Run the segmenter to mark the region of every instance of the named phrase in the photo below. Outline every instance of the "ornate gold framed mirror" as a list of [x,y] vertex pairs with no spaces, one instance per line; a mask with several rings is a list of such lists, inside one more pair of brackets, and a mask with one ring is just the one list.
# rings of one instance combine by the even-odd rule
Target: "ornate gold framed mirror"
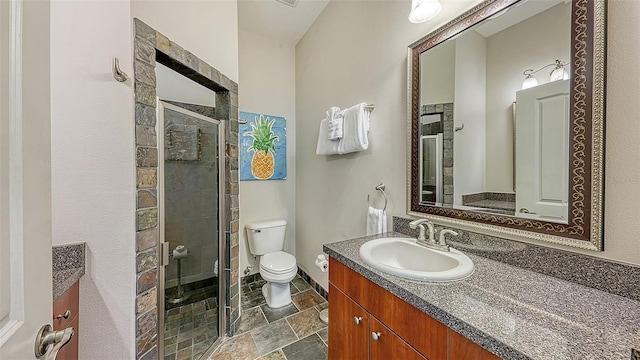
[[408,48],[408,111],[407,206],[409,215],[428,217],[443,225],[456,226],[509,238],[537,240],[597,251],[603,250],[602,229],[603,216],[605,37],[606,0],[490,0],[481,3],[413,44]]

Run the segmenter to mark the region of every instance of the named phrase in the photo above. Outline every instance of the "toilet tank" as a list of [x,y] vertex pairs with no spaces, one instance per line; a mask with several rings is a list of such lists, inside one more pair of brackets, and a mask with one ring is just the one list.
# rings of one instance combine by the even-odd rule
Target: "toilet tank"
[[249,248],[250,252],[254,255],[263,255],[267,253],[283,250],[286,227],[286,221],[282,219],[273,220],[249,223],[246,226]]

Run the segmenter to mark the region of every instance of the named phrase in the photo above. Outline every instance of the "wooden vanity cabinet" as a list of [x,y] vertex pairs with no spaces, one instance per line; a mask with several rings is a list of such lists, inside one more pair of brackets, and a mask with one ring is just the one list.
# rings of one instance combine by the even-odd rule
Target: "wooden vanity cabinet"
[[[330,320],[329,343],[333,345],[328,348],[330,359],[368,359],[369,314],[358,305],[332,285],[329,285],[329,301],[331,308],[330,313]],[[335,317],[335,321],[331,319],[331,317]]]
[[[499,358],[396,296],[365,278],[334,259],[330,257],[329,276],[329,302],[331,309],[329,320],[329,360],[342,359],[383,359],[476,360],[493,360]],[[377,340],[373,340],[372,333],[381,333]],[[353,318],[362,318],[359,324]]]
[[[74,334],[70,340],[57,354],[56,360],[77,360],[78,358],[79,321],[79,282],[77,282],[55,301],[53,305],[53,316],[52,325],[54,330],[62,330],[68,327],[74,327]],[[62,317],[58,317],[58,315],[63,315],[68,311],[69,313],[68,318]]]
[[[391,359],[416,360],[425,360],[425,358],[399,337],[338,289],[330,284],[329,299],[331,308],[329,339],[329,359],[337,359],[354,360],[358,359],[385,360]],[[336,321],[331,320],[331,317],[335,317]]]

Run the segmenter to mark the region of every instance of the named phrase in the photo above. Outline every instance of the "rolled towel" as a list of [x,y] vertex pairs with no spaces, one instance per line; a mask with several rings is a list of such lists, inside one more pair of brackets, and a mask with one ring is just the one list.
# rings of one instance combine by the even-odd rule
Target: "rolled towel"
[[326,118],[328,121],[328,136],[330,140],[340,140],[343,136],[343,114],[339,107],[330,107],[326,112]]
[[316,152],[317,155],[334,155],[338,154],[338,148],[341,140],[335,141],[329,140],[328,133],[328,119],[323,119],[320,123],[319,133]]
[[366,110],[366,103],[361,103],[351,107],[351,108],[344,110],[343,136],[338,147],[338,153],[343,154],[360,151],[365,151],[368,147],[368,133],[370,124],[369,120],[370,112]]

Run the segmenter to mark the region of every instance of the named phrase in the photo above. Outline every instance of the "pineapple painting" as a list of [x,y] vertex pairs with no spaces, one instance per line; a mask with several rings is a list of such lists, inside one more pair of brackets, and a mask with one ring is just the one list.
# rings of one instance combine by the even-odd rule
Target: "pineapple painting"
[[285,119],[281,117],[268,115],[240,112],[240,126],[239,130],[240,140],[240,180],[267,180],[286,179],[286,132]]

